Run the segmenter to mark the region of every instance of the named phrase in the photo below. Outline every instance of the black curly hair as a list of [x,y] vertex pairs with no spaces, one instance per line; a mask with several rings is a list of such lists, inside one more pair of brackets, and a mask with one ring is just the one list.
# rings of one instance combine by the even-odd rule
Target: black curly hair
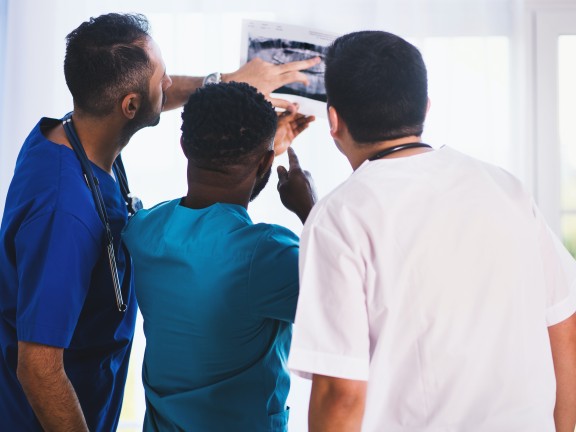
[[245,83],[231,82],[230,83],[210,84],[200,88],[191,95],[183,110],[182,117],[182,143],[188,158],[198,167],[222,172],[223,167],[234,165],[246,165],[261,154],[263,148],[273,150],[273,141],[277,126],[277,116],[273,107],[257,89]]
[[67,35],[67,44],[64,65],[64,71],[66,82],[74,100],[75,106],[93,115],[101,116],[109,114],[113,109],[116,102],[128,93],[137,92],[147,97],[149,90],[149,81],[154,69],[146,50],[146,44],[149,38],[149,24],[145,16],[140,14],[122,14],[112,13],[91,18]]

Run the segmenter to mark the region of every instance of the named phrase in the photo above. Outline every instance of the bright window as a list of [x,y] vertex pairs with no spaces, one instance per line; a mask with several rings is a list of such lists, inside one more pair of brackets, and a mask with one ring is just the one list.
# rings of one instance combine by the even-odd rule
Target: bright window
[[574,124],[576,118],[574,102],[576,98],[576,82],[574,78],[576,74],[576,35],[559,36],[558,43],[558,62],[559,80],[558,85],[559,111],[559,128],[561,159],[561,222],[562,236],[565,244],[574,256],[576,253],[576,131]]

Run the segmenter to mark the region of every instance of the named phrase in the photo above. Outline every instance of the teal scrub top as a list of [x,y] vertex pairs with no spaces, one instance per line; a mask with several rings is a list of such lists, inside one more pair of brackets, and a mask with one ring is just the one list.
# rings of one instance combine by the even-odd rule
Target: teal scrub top
[[123,237],[134,261],[136,294],[143,317],[146,346],[142,375],[145,389],[146,411],[144,430],[227,431],[287,431],[288,409],[285,404],[290,384],[287,361],[298,294],[298,237],[288,229],[271,224],[253,224],[245,208],[237,205],[218,203],[204,209],[192,209],[181,206],[179,198],[138,213],[130,220]]

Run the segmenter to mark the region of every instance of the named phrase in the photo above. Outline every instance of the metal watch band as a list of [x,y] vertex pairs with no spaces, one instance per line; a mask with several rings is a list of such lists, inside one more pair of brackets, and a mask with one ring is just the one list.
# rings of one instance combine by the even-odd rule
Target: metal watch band
[[221,73],[219,72],[214,72],[209,74],[204,78],[202,86],[203,85],[204,86],[208,84],[217,84],[221,82]]

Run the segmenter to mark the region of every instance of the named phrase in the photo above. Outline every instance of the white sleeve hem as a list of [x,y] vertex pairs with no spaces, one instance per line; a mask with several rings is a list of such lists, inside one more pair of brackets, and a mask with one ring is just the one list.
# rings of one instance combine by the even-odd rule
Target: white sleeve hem
[[565,320],[569,317],[576,312],[576,282],[573,282],[570,288],[570,293],[568,297],[563,300],[559,303],[552,306],[547,309],[546,314],[546,320],[548,326],[552,326],[561,322]]
[[367,381],[369,374],[369,363],[368,359],[348,357],[340,355],[321,353],[292,347],[289,357],[288,366],[293,373],[303,378],[311,379],[313,374],[322,375],[346,379]]

